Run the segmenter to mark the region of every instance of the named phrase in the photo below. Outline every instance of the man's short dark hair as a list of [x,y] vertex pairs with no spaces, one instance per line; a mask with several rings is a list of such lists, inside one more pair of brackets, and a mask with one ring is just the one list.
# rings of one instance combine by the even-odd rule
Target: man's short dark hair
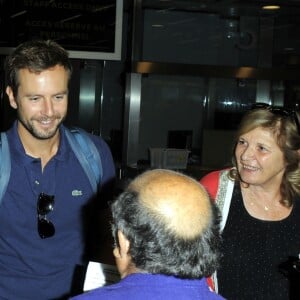
[[6,77],[7,83],[12,89],[14,96],[16,96],[19,84],[18,71],[21,69],[28,69],[30,72],[39,73],[52,67],[59,65],[63,66],[68,72],[70,78],[72,71],[72,66],[69,57],[68,52],[62,47],[55,42],[50,40],[31,40],[21,44],[6,58],[5,65]]

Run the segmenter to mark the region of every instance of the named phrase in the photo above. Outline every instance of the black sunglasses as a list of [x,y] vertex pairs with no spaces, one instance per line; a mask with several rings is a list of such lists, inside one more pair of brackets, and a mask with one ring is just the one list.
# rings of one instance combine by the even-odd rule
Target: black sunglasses
[[38,232],[40,236],[42,239],[52,237],[55,233],[55,228],[52,222],[48,220],[47,221],[46,215],[54,209],[54,196],[45,194],[46,193],[40,193],[38,197],[37,206],[37,214],[38,228]]
[[300,122],[299,117],[296,110],[292,109],[290,109],[278,106],[274,106],[264,103],[256,103],[252,105],[251,109],[265,109],[269,111],[275,115],[279,115],[278,116],[290,118],[295,124],[299,135],[300,135]]

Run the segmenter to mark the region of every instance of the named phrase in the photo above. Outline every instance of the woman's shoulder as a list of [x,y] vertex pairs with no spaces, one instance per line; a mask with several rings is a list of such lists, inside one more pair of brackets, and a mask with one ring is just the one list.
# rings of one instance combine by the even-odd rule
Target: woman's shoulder
[[223,173],[227,173],[232,169],[230,168],[225,168],[227,169],[222,169],[213,171],[208,173],[205,175],[200,179],[200,183],[204,185],[204,184],[214,182],[219,180],[221,174]]
[[204,186],[212,198],[215,199],[217,194],[219,184],[219,180],[221,173],[229,171],[231,169],[220,169],[222,170],[217,170],[210,172],[204,176],[200,179],[200,183]]
[[216,170],[211,172],[210,172],[204,175],[200,180],[201,184],[203,182],[209,181],[213,181],[219,178],[220,172],[223,170]]

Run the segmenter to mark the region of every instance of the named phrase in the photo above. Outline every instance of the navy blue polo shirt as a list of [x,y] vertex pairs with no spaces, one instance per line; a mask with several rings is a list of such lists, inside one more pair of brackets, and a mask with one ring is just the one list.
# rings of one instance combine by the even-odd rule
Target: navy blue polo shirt
[[[84,208],[94,196],[89,181],[71,148],[64,134],[64,125],[60,129],[61,135],[60,145],[57,153],[47,164],[42,172],[40,159],[32,158],[26,154],[17,132],[17,127],[16,123],[7,133],[11,156],[11,173],[9,183],[0,208],[0,297],[7,299],[55,299],[69,292],[75,266],[83,263],[84,242],[83,229],[83,216]],[[37,203],[38,195],[42,192],[55,196],[54,210],[47,214],[47,218],[54,224],[56,232],[53,237],[41,239],[37,230]],[[100,137],[90,135],[99,150],[103,166],[102,186],[112,180],[115,174],[115,170],[111,154],[107,145]]]

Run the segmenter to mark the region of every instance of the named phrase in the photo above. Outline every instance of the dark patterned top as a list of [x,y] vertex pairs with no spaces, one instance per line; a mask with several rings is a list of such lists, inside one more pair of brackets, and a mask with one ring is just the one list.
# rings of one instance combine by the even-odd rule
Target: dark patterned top
[[[219,293],[228,299],[241,300],[248,300],[261,299],[265,300],[288,299],[300,299],[300,277],[291,267],[289,269],[291,257],[297,257],[300,252],[300,209],[299,198],[295,199],[295,204],[289,216],[283,220],[277,221],[265,221],[257,219],[249,215],[244,206],[239,185],[235,185],[230,210],[225,228],[223,232],[223,256],[218,276]],[[284,265],[288,270],[286,273],[281,270],[280,265]]]

